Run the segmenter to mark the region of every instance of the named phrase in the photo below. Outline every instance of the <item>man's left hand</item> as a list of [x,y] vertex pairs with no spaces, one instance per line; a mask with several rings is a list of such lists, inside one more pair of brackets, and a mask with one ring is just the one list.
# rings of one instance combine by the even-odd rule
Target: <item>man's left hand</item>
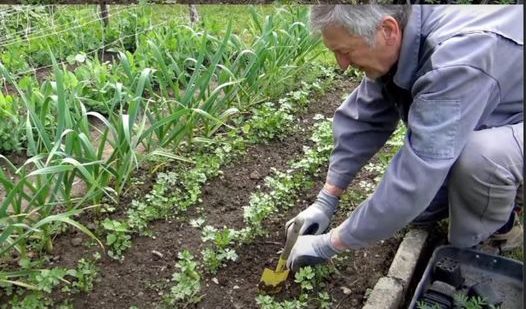
[[319,235],[309,235],[299,236],[293,248],[292,249],[287,261],[287,268],[293,271],[298,271],[300,267],[311,265],[314,265],[327,262],[331,257],[341,252],[334,247],[331,242],[331,232]]

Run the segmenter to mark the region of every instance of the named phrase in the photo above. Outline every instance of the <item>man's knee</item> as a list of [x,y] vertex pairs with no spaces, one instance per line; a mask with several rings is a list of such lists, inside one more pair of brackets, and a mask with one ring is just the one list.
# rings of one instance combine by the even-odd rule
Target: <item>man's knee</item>
[[450,205],[450,243],[458,247],[468,247],[483,241],[506,223],[510,215],[519,183],[522,182],[522,176],[523,156],[522,151],[515,142],[512,128],[508,126],[499,128],[473,132],[461,154],[453,167],[449,176],[449,182],[448,189]]
[[462,183],[467,185],[474,182],[482,182],[500,185],[510,185],[515,184],[517,180],[514,174],[510,169],[510,165],[514,164],[509,155],[509,150],[500,143],[491,142],[497,138],[491,133],[494,133],[492,129],[486,129],[488,130],[476,131],[469,138],[465,147],[457,160],[453,166],[451,176]]

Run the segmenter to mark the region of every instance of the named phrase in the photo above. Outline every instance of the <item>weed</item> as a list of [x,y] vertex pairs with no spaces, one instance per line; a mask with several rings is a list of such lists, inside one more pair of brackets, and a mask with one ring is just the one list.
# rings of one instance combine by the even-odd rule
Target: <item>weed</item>
[[330,295],[328,294],[329,293],[325,291],[318,293],[319,308],[322,309],[327,309],[331,308],[332,301]]
[[23,133],[23,128],[19,119],[18,104],[19,104],[16,99],[9,95],[3,95],[1,91],[0,92],[0,152],[7,153],[15,151],[17,152],[21,150],[21,144],[25,141],[25,136]]
[[219,231],[211,226],[204,226],[202,233],[202,240],[205,242],[212,242],[212,247],[206,248],[202,251],[203,261],[205,267],[210,273],[215,274],[220,267],[223,266],[226,261],[237,261],[238,256],[235,250],[227,247],[234,242],[239,233],[231,229],[226,228]]
[[300,284],[300,285],[302,292],[308,292],[314,289],[314,285],[313,280],[315,277],[315,273],[313,267],[309,266],[307,266],[302,268],[297,272],[295,274],[295,282]]
[[[95,279],[98,274],[98,269],[95,265],[95,261],[87,260],[83,258],[79,260],[76,269],[72,269],[68,271],[69,275],[75,278],[71,285],[71,289],[68,285],[62,290],[69,291],[74,293],[79,292],[88,292],[92,290]],[[96,255],[95,260],[100,259],[100,255]]]
[[197,265],[192,254],[188,250],[184,250],[178,253],[179,260],[176,264],[176,268],[178,268],[179,272],[173,274],[172,280],[176,284],[170,289],[170,293],[165,297],[164,301],[170,305],[187,305],[199,302],[202,297],[199,295],[200,287],[200,282],[201,276],[197,269]]
[[203,263],[206,268],[210,273],[215,274],[220,267],[225,266],[225,261],[237,261],[238,257],[237,253],[232,249],[228,248],[224,249],[216,249],[216,250],[209,248],[205,248],[201,253],[203,257]]
[[123,262],[124,257],[123,254],[125,250],[131,247],[131,236],[127,233],[129,233],[128,227],[126,223],[123,223],[117,220],[113,220],[106,218],[102,223],[104,229],[109,232],[106,237],[106,243],[110,248],[108,251],[108,255],[112,258]]
[[68,300],[65,300],[65,301],[61,303],[56,305],[56,308],[59,309],[74,309],[74,307],[72,303]]
[[309,293],[314,290],[321,288],[326,285],[322,282],[326,279],[334,272],[334,266],[330,265],[317,265],[315,266],[307,266],[302,268],[297,272],[295,274],[295,282],[300,284],[303,293]]
[[33,291],[24,296],[16,295],[14,296],[9,303],[9,307],[5,304],[1,306],[2,309],[6,308],[17,309],[47,309],[52,305],[52,301],[45,296],[43,292],[39,291]]
[[456,293],[452,296],[454,296],[454,300],[456,304],[459,308],[466,309],[480,309],[484,308],[495,309],[500,308],[500,306],[489,305],[486,300],[482,297],[476,296],[470,297],[462,293]]
[[193,227],[198,228],[202,228],[205,222],[205,219],[201,217],[196,219],[191,219],[190,221],[190,225]]
[[315,306],[317,308],[329,308],[332,302],[330,296],[327,291],[319,291],[324,285],[323,281],[334,271],[333,267],[326,265],[318,265],[314,267],[310,266],[303,267],[296,273],[294,281],[300,285],[301,289],[301,293],[298,298],[292,301],[278,302],[269,296],[260,295],[256,298],[256,302],[263,308],[303,308],[310,304]]
[[273,102],[267,102],[257,109],[253,110],[253,116],[250,122],[246,124],[242,127],[243,131],[246,135],[251,134],[254,139],[259,139],[268,140],[276,138],[283,137],[286,132],[290,131],[292,120],[293,122],[293,116],[291,113],[291,105],[287,103],[283,102],[277,110],[275,107]]
[[50,293],[54,287],[58,285],[60,282],[65,281],[63,278],[67,274],[67,270],[63,268],[54,268],[52,269],[44,269],[37,273],[35,277],[36,284],[39,290]]
[[272,296],[266,295],[260,295],[256,297],[256,301],[257,305],[259,305],[261,309],[299,309],[306,308],[307,304],[303,301],[295,299],[296,300],[286,300],[282,302],[276,301]]
[[256,236],[265,233],[261,223],[266,217],[278,210],[278,206],[285,208],[293,207],[296,198],[300,191],[313,186],[310,178],[318,172],[320,168],[328,162],[330,152],[332,149],[332,135],[331,122],[323,120],[315,124],[315,128],[311,138],[315,144],[313,148],[304,148],[305,155],[303,159],[290,163],[291,169],[285,173],[274,170],[274,175],[265,179],[266,186],[270,189],[268,193],[256,192],[251,195],[248,206],[244,206],[244,218],[247,223],[248,227],[243,230],[242,234],[245,241],[249,240]]

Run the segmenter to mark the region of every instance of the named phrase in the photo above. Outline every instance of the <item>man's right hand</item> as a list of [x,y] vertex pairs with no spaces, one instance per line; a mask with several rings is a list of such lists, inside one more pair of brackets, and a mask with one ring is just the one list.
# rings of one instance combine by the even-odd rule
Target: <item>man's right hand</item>
[[318,195],[315,202],[286,223],[286,233],[290,227],[291,228],[292,224],[297,217],[303,218],[304,222],[300,230],[300,235],[315,235],[322,234],[329,226],[331,219],[337,208],[339,202],[339,198],[329,193],[323,188]]

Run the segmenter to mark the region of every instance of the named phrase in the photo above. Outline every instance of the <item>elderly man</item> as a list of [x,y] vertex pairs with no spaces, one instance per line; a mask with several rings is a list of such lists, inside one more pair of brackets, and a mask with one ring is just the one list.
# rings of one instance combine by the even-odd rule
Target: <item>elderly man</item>
[[[340,67],[344,70],[351,66],[364,72],[366,76],[335,113],[333,127],[335,143],[325,184],[314,203],[297,215],[305,220],[287,263],[289,269],[297,270],[301,266],[321,263],[345,249],[357,249],[388,237],[411,222],[421,224],[432,222],[449,216],[449,243],[459,247],[474,247],[489,241],[506,250],[522,245],[523,232],[514,210],[514,201],[523,181],[523,15],[521,6],[365,6],[321,5],[311,9],[311,25],[314,31],[321,33],[325,46],[333,52]],[[336,210],[340,196],[366,161],[383,146],[402,119],[407,129],[404,145],[392,160],[374,193],[366,200],[339,226],[325,233]],[[291,229],[292,219],[286,225]]]

